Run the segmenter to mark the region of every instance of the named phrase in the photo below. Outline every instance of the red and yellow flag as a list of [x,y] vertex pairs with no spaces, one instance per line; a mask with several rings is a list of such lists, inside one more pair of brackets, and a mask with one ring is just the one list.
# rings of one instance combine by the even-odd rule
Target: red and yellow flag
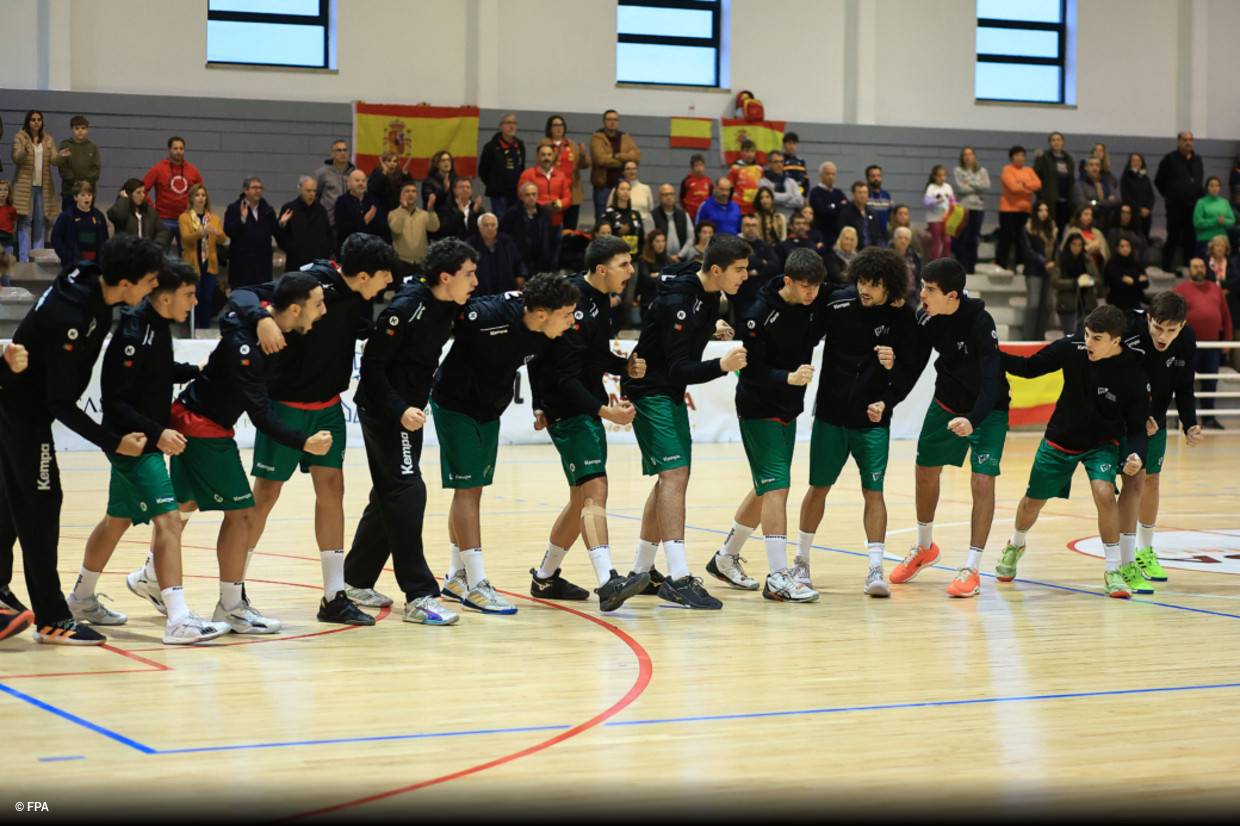
[[670,127],[670,147],[681,148],[709,149],[712,139],[712,119],[708,118],[684,117],[672,117]]
[[[1009,421],[1011,425],[1045,424],[1050,418],[1063,387],[1063,371],[1057,371],[1034,379],[1027,379],[1007,374],[1011,389],[1011,403]],[[1029,356],[1043,348],[1046,343],[1000,343],[1001,351],[1023,356]]]
[[736,161],[741,159],[740,146],[745,139],[753,140],[757,147],[756,162],[761,165],[766,164],[766,152],[782,150],[786,121],[748,121],[741,119],[730,119],[724,118],[720,120],[721,130],[721,149],[724,165],[729,166]]
[[424,178],[428,175],[430,157],[441,149],[452,153],[457,174],[467,177],[475,177],[477,164],[479,108],[474,106],[452,107],[373,104],[356,101],[353,105],[353,114],[355,165],[368,174],[377,166],[381,155],[388,151],[395,151],[401,160],[401,166],[415,178]]

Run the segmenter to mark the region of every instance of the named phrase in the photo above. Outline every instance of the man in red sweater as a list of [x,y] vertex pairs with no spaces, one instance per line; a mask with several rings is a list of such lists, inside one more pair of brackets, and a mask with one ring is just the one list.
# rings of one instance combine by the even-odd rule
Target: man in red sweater
[[550,258],[553,267],[558,267],[563,235],[563,225],[564,213],[572,204],[572,192],[571,181],[555,166],[555,150],[548,144],[537,149],[537,165],[522,172],[518,184],[518,194],[527,183],[534,183],[538,188],[538,204],[544,206],[550,211],[552,232]]
[[184,160],[186,145],[184,139],[175,135],[168,140],[168,157],[153,166],[142,179],[148,198],[154,198],[157,213],[169,231],[169,248],[180,254],[179,227],[179,217],[187,208],[187,194],[192,185],[204,183],[202,177],[196,167]]
[[[1184,297],[1188,305],[1187,323],[1193,330],[1199,342],[1228,341],[1232,339],[1233,323],[1226,299],[1220,286],[1215,282],[1206,280],[1207,267],[1202,258],[1192,258],[1189,267],[1189,280],[1178,284],[1173,290]],[[1219,372],[1222,350],[1198,346],[1195,367],[1196,373],[1214,375]],[[1204,428],[1220,430],[1225,429],[1215,416],[1206,415],[1201,423]],[[1201,392],[1215,392],[1218,383],[1216,379],[1201,380]],[[1199,409],[1214,410],[1214,398],[1199,399]]]

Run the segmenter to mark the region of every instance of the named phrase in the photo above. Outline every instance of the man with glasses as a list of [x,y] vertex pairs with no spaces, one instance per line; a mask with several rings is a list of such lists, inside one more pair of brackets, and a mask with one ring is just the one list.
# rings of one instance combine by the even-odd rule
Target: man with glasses
[[348,190],[348,177],[355,167],[350,161],[348,143],[342,140],[337,140],[332,144],[331,155],[314,174],[318,195],[318,199],[326,211],[331,227],[335,227],[334,205],[338,197]]
[[773,151],[767,154],[767,167],[758,183],[759,188],[767,188],[773,191],[776,207],[781,210],[789,217],[798,209],[804,206],[805,201],[798,182],[786,171],[784,154],[779,151]]
[[524,142],[516,136],[517,122],[516,114],[508,113],[501,118],[498,131],[483,148],[478,161],[478,174],[485,185],[487,195],[491,203],[491,211],[499,217],[518,202],[518,181],[525,168],[526,155]]
[[224,225],[225,234],[230,238],[229,284],[234,289],[273,280],[272,238],[278,229],[278,221],[273,209],[263,197],[263,184],[257,177],[248,177],[243,182],[243,192],[239,199],[229,204],[225,212]]

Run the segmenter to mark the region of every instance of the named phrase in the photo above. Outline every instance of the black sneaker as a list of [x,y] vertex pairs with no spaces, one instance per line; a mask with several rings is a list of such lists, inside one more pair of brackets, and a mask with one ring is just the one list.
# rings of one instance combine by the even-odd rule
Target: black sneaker
[[535,569],[530,569],[532,580],[530,591],[532,596],[545,599],[575,601],[583,601],[589,599],[589,591],[570,582],[560,576],[561,569],[557,569],[549,578],[543,579],[538,577]]
[[18,633],[30,625],[34,620],[33,612],[28,609],[16,612],[0,609],[0,641]]
[[631,573],[625,577],[621,577],[614,569],[610,571],[610,579],[595,591],[599,597],[600,611],[609,612],[618,609],[628,598],[644,591],[650,585],[650,575],[646,573]]
[[[639,591],[637,595],[650,596],[657,596],[660,586],[667,578],[656,569],[652,568],[648,573],[649,579],[649,583],[643,590]],[[630,571],[629,578],[640,576],[636,571]]]
[[0,609],[6,609],[20,614],[27,609],[13,593],[8,585],[0,586]]
[[702,585],[702,579],[690,576],[686,576],[678,580],[666,578],[660,586],[657,594],[660,599],[694,609],[717,610],[722,608],[722,602],[709,594]]
[[84,645],[100,645],[106,642],[106,637],[94,630],[86,624],[72,619],[66,619],[54,623],[37,627],[34,635],[36,642],[46,644],[86,646]]
[[317,614],[317,619],[322,622],[359,626],[371,626],[375,624],[374,617],[360,610],[348,597],[346,592],[342,590],[329,602],[325,598],[321,599],[320,607]]

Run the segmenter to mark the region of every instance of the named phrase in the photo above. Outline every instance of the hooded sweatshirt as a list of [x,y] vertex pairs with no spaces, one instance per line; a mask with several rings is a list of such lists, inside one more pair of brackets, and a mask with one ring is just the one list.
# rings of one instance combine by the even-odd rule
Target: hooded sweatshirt
[[1010,407],[1010,388],[1001,363],[996,327],[982,300],[965,296],[954,314],[932,316],[923,312],[918,315],[917,359],[911,379],[914,383],[928,360],[932,348],[939,354],[935,364],[936,376],[934,398],[948,412],[967,418],[976,429],[992,410],[1008,411]]

